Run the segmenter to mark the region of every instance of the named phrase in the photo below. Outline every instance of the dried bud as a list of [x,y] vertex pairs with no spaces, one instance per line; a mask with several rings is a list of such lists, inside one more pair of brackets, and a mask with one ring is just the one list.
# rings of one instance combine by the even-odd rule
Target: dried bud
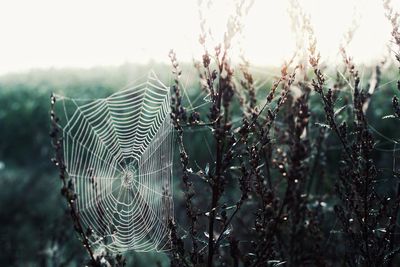
[[208,68],[210,64],[211,60],[208,54],[209,53],[207,53],[203,55],[203,66],[206,68]]
[[399,101],[397,96],[394,96],[392,100],[392,104],[395,114],[399,119],[400,117],[400,106]]
[[346,138],[347,134],[347,126],[346,122],[343,122],[339,127],[339,131],[341,136],[344,138]]

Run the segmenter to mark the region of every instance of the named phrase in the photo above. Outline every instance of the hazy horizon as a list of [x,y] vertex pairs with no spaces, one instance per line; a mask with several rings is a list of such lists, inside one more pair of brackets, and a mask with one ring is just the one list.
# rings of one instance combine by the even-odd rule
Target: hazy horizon
[[[92,68],[99,66],[111,66],[115,67],[128,63],[135,64],[168,63],[168,51],[174,48],[181,62],[191,62],[192,58],[198,58],[202,50],[197,40],[200,32],[197,1],[174,0],[170,1],[122,1],[117,4],[112,1],[60,1],[42,0],[34,2],[20,0],[0,3],[0,29],[4,39],[0,47],[0,74],[28,72],[32,69]],[[388,49],[387,45],[391,39],[390,26],[385,17],[381,1],[369,0],[341,0],[330,2],[311,0],[299,1],[311,19],[323,61],[335,61],[338,56],[338,48],[344,34],[355,22],[358,26],[354,38],[348,48],[349,54],[353,56],[356,63],[370,64],[383,56]],[[295,51],[295,37],[291,29],[291,22],[288,13],[288,0],[276,2],[256,0],[243,22],[244,26],[243,35],[238,46],[254,66],[278,66]],[[227,0],[213,2],[210,8],[204,7],[204,13],[215,40],[207,40],[211,48],[220,41],[226,26],[220,22],[232,12],[234,5],[227,6]]]

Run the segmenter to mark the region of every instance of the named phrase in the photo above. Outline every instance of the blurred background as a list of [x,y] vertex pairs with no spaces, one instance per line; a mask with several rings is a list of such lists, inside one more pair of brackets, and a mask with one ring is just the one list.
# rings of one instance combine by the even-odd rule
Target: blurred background
[[[56,168],[51,164],[52,150],[49,137],[49,117],[50,93],[54,92],[71,97],[84,96],[90,98],[104,97],[116,91],[132,81],[153,69],[164,83],[169,84],[171,71],[168,61],[168,51],[174,48],[186,71],[182,78],[191,96],[195,97],[199,86],[192,64],[193,59],[198,59],[202,49],[198,42],[200,28],[198,10],[203,7],[210,28],[216,37],[209,42],[211,47],[221,42],[228,14],[236,7],[228,1],[199,2],[195,0],[151,1],[56,1],[50,0],[28,1],[17,0],[0,2],[0,245],[0,266],[80,266],[86,255],[74,233],[64,201],[60,194],[60,183]],[[325,66],[340,59],[339,47],[348,28],[353,26],[357,29],[348,50],[367,78],[371,71],[390,51],[390,26],[385,17],[381,2],[374,0],[339,0],[331,1],[306,0],[300,1],[311,18]],[[291,30],[294,26],[290,19],[289,1],[256,0],[244,22],[244,30],[238,43],[237,51],[243,51],[252,64],[259,83],[264,88],[268,88],[284,60],[288,59],[296,48],[296,36]],[[379,99],[370,116],[379,133],[394,139],[392,126],[377,122],[385,115],[390,114],[390,99],[395,89],[397,70],[389,62],[386,66],[380,89],[374,97]],[[168,266],[168,260],[165,254],[129,252],[127,256],[128,262],[135,266]],[[200,139],[190,148],[200,152],[202,144]],[[198,155],[207,159],[209,153],[203,152]],[[331,157],[337,156],[333,148]]]

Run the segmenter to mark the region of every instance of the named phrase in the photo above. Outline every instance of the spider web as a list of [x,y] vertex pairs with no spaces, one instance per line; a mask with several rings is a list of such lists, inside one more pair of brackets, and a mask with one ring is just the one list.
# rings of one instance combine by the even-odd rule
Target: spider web
[[64,159],[67,173],[74,183],[75,191],[77,195],[77,206],[82,223],[87,229],[91,245],[96,249],[105,248],[113,252],[132,250],[144,252],[154,250],[159,251],[168,250],[169,240],[168,220],[173,216],[172,185],[172,126],[169,115],[169,89],[151,72],[143,83],[129,87],[106,98],[87,100],[69,98],[58,96],[62,100],[66,121],[63,132]]

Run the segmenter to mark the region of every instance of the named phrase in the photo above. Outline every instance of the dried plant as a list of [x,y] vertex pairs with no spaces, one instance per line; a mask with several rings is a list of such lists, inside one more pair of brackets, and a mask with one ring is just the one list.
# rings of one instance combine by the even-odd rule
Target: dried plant
[[[328,69],[324,67],[311,21],[296,1],[292,1],[291,17],[299,24],[293,23],[299,38],[295,55],[281,66],[280,72],[269,86],[259,86],[244,55],[238,65],[232,64],[231,53],[242,27],[241,21],[252,5],[243,0],[238,2],[235,12],[229,19],[223,41],[212,50],[208,49],[209,31],[206,27],[206,15],[201,13],[201,32],[199,40],[204,55],[194,65],[197,72],[201,93],[207,96],[203,109],[188,109],[185,105],[188,95],[181,81],[183,73],[174,50],[169,53],[174,79],[171,89],[171,119],[175,128],[180,165],[178,172],[182,194],[177,203],[179,216],[169,219],[171,250],[168,255],[172,266],[392,266],[398,265],[399,242],[398,216],[400,205],[399,173],[394,163],[391,182],[396,182],[397,191],[390,187],[380,188],[377,182],[384,183],[383,172],[375,156],[376,137],[371,130],[368,112],[381,80],[381,64],[373,69],[368,86],[363,86],[356,64],[346,50],[356,28],[356,22],[350,27],[339,50],[343,60],[338,69],[336,79],[328,79]],[[63,186],[62,195],[66,198],[75,229],[89,254],[91,266],[100,266],[104,260],[111,266],[122,266],[126,263],[121,256],[95,255],[88,242],[88,231],[82,227],[75,205],[76,197],[72,181],[66,176],[62,156],[62,143],[59,134],[58,119],[54,110],[55,97],[52,97],[52,142],[56,152],[54,161],[58,167]],[[209,159],[199,159],[190,142],[197,130],[206,134],[204,149],[210,151]],[[398,21],[399,15],[393,11],[389,0],[384,0],[384,6],[393,28],[394,43],[400,48]],[[392,98],[393,118],[400,119],[400,106],[398,96]],[[333,157],[328,147],[338,144],[337,151]],[[336,248],[331,242],[334,237],[344,245]],[[396,53],[398,64],[400,59]]]
[[[356,28],[355,23],[347,34],[340,49],[348,79],[346,84],[339,77],[333,88],[329,88],[324,70],[321,66],[321,56],[317,49],[317,43],[310,20],[304,13],[301,12],[293,17],[301,18],[303,24],[297,28],[308,33],[309,64],[315,77],[309,78],[300,54],[300,65],[292,67],[293,59],[282,67],[281,75],[272,85],[262,106],[258,105],[257,92],[248,62],[244,60],[239,69],[243,77],[238,83],[234,79],[235,68],[228,60],[229,46],[217,46],[212,57],[206,49],[201,62],[196,64],[202,89],[210,95],[211,101],[209,114],[205,117],[197,113],[194,120],[198,126],[210,126],[213,135],[216,160],[205,170],[191,173],[187,153],[181,153],[183,180],[186,189],[185,196],[187,212],[192,223],[189,231],[192,242],[188,243],[177,235],[177,230],[173,228],[176,257],[173,262],[175,266],[192,266],[226,264],[236,266],[277,266],[282,263],[291,266],[328,266],[341,261],[330,258],[337,253],[345,253],[343,264],[351,266],[379,266],[392,264],[398,249],[396,225],[399,201],[388,192],[378,193],[375,185],[379,174],[373,158],[374,138],[370,131],[366,115],[372,95],[380,83],[380,66],[376,67],[371,78],[369,90],[362,88],[355,64],[347,54],[346,49]],[[325,224],[323,196],[320,187],[325,166],[326,135],[332,130],[341,144],[342,156],[338,178],[334,191],[339,201],[334,207],[335,215],[341,224],[339,231],[346,245],[345,252],[326,251],[329,237],[324,230]],[[175,54],[170,53],[175,76],[174,95],[172,102],[172,118],[194,117],[180,114],[183,109],[179,80],[180,73]],[[317,133],[310,131],[310,119],[316,121],[308,106],[315,91],[320,97],[327,124],[319,123],[320,128]],[[188,181],[198,174],[210,187],[210,199],[203,195],[197,196],[199,190],[194,189],[196,183]],[[234,182],[240,191],[240,197],[235,203],[225,202],[226,187]],[[233,130],[231,104],[237,102],[241,108],[242,125]],[[182,136],[186,127],[195,127],[189,119],[174,120],[176,129]],[[337,109],[337,102],[347,86],[352,87],[352,94],[346,96],[351,102]],[[193,199],[195,195],[206,201],[211,201],[206,212],[199,212]],[[338,115],[346,109],[348,122],[338,119]],[[396,96],[392,103],[398,117],[399,105]],[[253,226],[248,230],[235,231],[240,225]],[[204,48],[205,33],[199,39]],[[206,233],[208,240],[204,241],[201,233]],[[190,246],[189,258],[184,251]],[[180,148],[186,145],[180,137]],[[300,79],[296,79],[296,72],[301,72]],[[199,244],[203,244],[206,249],[199,249]],[[314,141],[318,146],[312,147]]]

